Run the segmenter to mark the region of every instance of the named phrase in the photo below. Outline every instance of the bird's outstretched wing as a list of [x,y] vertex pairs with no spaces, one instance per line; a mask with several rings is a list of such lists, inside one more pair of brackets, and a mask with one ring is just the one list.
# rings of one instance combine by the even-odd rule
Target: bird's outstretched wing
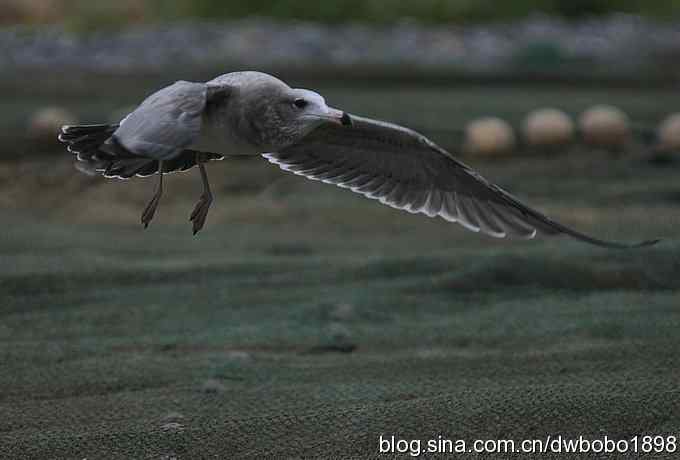
[[458,223],[470,230],[501,238],[508,236],[532,238],[539,234],[553,235],[564,234],[595,245],[612,248],[627,248],[654,244],[657,239],[630,245],[596,239],[560,224],[526,205],[498,186],[493,184],[425,137],[409,129],[389,123],[351,115],[352,126],[324,125],[316,129],[301,141],[278,152],[263,154],[268,160],[293,173],[349,189],[387,205],[413,213],[422,213],[431,217],[439,216],[449,221]]
[[209,104],[217,103],[227,98],[231,88],[225,86],[209,86],[204,83],[179,81],[154,93],[145,99],[137,108],[121,121],[120,125],[112,135],[113,141],[118,143],[128,151],[136,155],[159,160],[167,160],[179,155],[199,138],[202,125],[203,114]]

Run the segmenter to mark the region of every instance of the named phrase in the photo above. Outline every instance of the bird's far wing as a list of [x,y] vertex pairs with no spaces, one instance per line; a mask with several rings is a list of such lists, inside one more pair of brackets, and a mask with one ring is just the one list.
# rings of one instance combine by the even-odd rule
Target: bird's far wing
[[128,151],[140,156],[161,160],[171,159],[178,155],[198,139],[201,131],[203,114],[207,105],[220,102],[228,97],[229,88],[184,81],[179,81],[158,91],[147,98],[132,112],[122,120],[117,130],[113,133],[112,138]]
[[538,233],[549,235],[565,234],[598,246],[620,248],[650,245],[657,241],[650,241],[629,245],[599,240],[564,226],[524,204],[498,186],[489,182],[473,170],[425,137],[409,129],[393,124],[351,115],[352,126],[324,125],[315,130],[298,143],[274,153],[264,154],[268,160],[293,173],[349,189],[387,205],[413,213],[422,213],[431,217],[439,216],[448,221],[455,222],[474,232],[481,232],[499,238],[510,236],[533,239]]

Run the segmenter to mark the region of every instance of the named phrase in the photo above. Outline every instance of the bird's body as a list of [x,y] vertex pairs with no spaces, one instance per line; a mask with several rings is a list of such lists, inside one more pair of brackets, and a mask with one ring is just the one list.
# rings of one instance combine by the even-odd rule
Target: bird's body
[[230,96],[221,104],[215,104],[209,105],[203,114],[203,125],[199,136],[191,146],[192,150],[212,152],[218,152],[225,156],[260,155],[262,146],[258,144],[257,135],[253,126],[247,122],[243,114],[244,109],[253,102],[248,100],[248,96],[253,92],[252,88],[267,84],[277,87],[285,84],[279,80],[269,75],[257,72],[235,72],[220,76],[206,83],[206,85],[218,88],[230,88]]
[[227,115],[223,113],[216,113],[204,116],[204,125],[199,136],[196,141],[189,146],[190,150],[209,152],[218,152],[225,156],[254,156],[262,154],[260,148],[238,134],[233,124]]
[[[564,234],[600,246],[621,248],[631,246],[596,239],[560,224],[524,204],[504,190],[488,181],[433,142],[410,129],[389,123],[356,116],[328,107],[322,97],[313,91],[292,88],[273,76],[258,72],[235,72],[220,76],[205,83],[177,82],[151,95],[117,125],[64,126],[60,138],[77,156],[79,169],[108,177],[159,176],[157,191],[141,217],[145,227],[151,221],[162,192],[162,178],[165,173],[187,170],[198,164],[205,190],[191,216],[195,233],[202,228],[212,199],[204,163],[234,155],[261,155],[286,171],[346,188],[395,208],[456,222],[470,230],[498,237],[532,238],[539,233],[549,235]],[[656,241],[646,241],[633,246],[649,245]]]

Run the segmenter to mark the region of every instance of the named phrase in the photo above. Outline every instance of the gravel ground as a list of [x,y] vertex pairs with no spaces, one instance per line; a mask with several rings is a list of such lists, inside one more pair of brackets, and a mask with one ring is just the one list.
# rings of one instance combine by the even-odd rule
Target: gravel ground
[[221,23],[179,23],[140,27],[82,35],[72,34],[59,27],[32,28],[18,27],[0,29],[0,74],[11,74],[29,69],[59,71],[65,69],[113,73],[152,72],[179,65],[208,67],[228,64],[240,67],[265,68],[330,65],[334,68],[381,67],[408,65],[422,70],[456,69],[465,71],[494,73],[511,70],[533,70],[548,74],[564,71],[564,64],[574,63],[586,74],[598,68],[619,74],[662,73],[667,76],[670,58],[680,55],[680,24],[655,22],[630,15],[615,15],[574,23],[544,16],[535,16],[516,23],[478,26],[427,26],[409,22],[380,27],[353,24],[332,26],[301,22],[280,23],[262,19],[252,19]]

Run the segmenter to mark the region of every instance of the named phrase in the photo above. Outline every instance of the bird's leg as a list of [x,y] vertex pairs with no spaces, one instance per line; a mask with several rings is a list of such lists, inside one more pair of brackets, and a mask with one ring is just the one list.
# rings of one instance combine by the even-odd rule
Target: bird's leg
[[158,166],[158,172],[159,178],[154,195],[144,210],[141,217],[141,221],[146,229],[153,218],[161,197],[163,189],[163,161],[159,159]]
[[204,164],[204,160],[201,153],[197,153],[196,159],[202,179],[203,187],[203,192],[190,217],[190,219],[193,223],[193,233],[194,235],[203,228],[209,209],[213,200],[213,196],[211,192],[206,170]]

